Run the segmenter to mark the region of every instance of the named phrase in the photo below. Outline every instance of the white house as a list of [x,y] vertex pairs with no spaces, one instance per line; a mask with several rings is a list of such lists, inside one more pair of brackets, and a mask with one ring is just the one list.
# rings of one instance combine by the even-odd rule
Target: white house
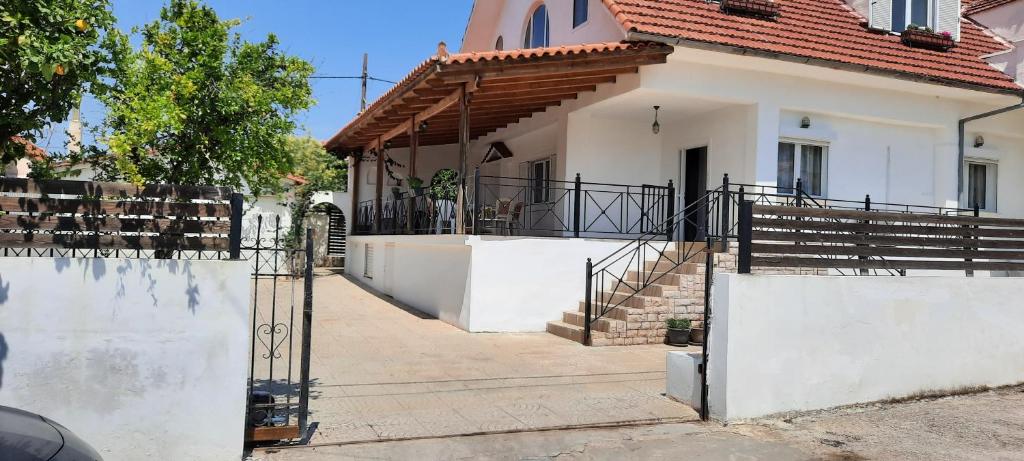
[[[813,200],[864,203],[868,195],[874,209],[918,209],[936,213],[961,213],[977,205],[984,216],[1024,217],[1024,116],[1020,46],[1024,0],[728,0],[490,0],[475,2],[459,54],[440,49],[324,144],[333,153],[350,156],[355,235],[349,238],[348,272],[402,301],[470,331],[540,331],[546,327],[578,339],[578,317],[561,311],[574,308],[586,293],[584,270],[587,257],[597,262],[633,239],[657,232],[661,223],[706,198],[728,176],[735,194],[740,183],[748,194],[788,195],[798,185]],[[390,189],[408,176],[429,180],[443,168],[462,174],[464,194],[412,193],[395,198]],[[677,221],[671,241],[701,241],[718,218]]]

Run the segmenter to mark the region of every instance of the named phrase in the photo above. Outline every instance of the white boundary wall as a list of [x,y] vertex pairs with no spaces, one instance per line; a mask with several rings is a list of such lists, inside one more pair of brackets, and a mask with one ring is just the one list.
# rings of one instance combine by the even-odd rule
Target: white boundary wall
[[0,258],[0,404],[38,413],[59,422],[93,446],[107,461],[152,459],[227,460],[241,457],[245,416],[249,337],[249,263],[245,261],[199,261],[81,258]]
[[712,416],[725,422],[782,412],[809,410],[911,395],[923,391],[942,391],[971,386],[999,386],[1024,382],[1024,302],[1020,301],[1024,278],[772,276],[717,274],[713,290],[713,316],[709,344],[709,403]]
[[[598,260],[621,248],[627,242],[619,240],[449,235],[417,235],[413,236],[351,236],[348,241],[346,273],[407,305],[471,332],[544,332],[547,322],[561,319],[561,312],[576,309],[585,294],[585,262],[588,257]],[[366,247],[372,248],[370,278],[366,276]]]

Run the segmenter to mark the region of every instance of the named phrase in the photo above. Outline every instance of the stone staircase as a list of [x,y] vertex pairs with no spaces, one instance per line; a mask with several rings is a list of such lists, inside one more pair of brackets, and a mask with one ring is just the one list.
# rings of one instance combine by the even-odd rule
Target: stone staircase
[[[625,279],[614,292],[602,292],[607,305],[616,305],[593,324],[591,332],[591,345],[598,346],[663,343],[666,336],[666,321],[671,318],[689,318],[697,327],[702,325],[704,309],[704,294],[706,258],[713,253],[715,267],[735,270],[735,254],[707,252],[705,242],[686,242],[684,247],[666,252],[666,257],[672,261],[678,261],[683,257],[690,256],[687,261],[678,266],[670,261],[645,261],[644,272],[633,270],[626,272]],[[585,301],[580,301],[577,309],[564,312],[561,320],[548,322],[547,329],[549,333],[574,341],[582,343],[585,306]],[[635,296],[630,295],[642,284],[641,280],[656,279],[654,283],[646,286]],[[600,308],[595,300],[594,308],[596,316]],[[611,290],[615,288],[613,283],[604,289]]]

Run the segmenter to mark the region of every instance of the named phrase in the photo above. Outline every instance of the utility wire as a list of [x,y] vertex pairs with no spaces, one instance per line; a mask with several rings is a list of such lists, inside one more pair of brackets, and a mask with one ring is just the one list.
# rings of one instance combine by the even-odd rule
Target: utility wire
[[[362,76],[327,76],[320,75],[316,76],[310,76],[309,79],[362,79]],[[392,81],[378,78],[374,77],[366,77],[367,80],[382,82],[392,84],[397,84],[397,82]]]

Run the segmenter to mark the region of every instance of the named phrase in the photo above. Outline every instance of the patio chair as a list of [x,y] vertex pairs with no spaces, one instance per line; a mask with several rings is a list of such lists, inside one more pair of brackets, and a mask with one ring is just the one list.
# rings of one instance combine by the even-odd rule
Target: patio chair
[[494,217],[495,231],[499,231],[500,229],[501,234],[507,234],[512,217],[512,200],[508,198],[500,198],[496,200],[495,213]]
[[514,230],[521,227],[519,224],[520,217],[522,213],[524,205],[523,202],[516,202],[508,219],[507,224],[508,235],[515,235]]

